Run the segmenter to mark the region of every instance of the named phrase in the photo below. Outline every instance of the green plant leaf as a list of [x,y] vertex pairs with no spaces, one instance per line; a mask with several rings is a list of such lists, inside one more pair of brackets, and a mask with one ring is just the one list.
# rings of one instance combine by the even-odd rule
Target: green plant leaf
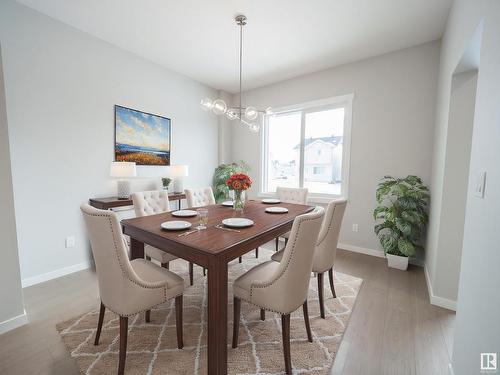
[[396,227],[406,236],[407,236],[411,235],[412,229],[412,224],[399,217],[395,219]]
[[409,241],[403,238],[399,238],[398,243],[398,250],[403,254],[408,257],[415,255],[415,248],[413,244]]

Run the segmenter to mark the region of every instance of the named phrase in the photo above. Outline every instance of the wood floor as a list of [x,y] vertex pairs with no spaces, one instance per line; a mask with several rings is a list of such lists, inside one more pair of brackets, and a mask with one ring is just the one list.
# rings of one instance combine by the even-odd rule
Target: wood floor
[[[446,374],[452,345],[454,313],[429,304],[423,269],[412,265],[407,272],[388,269],[384,259],[343,251],[338,251],[336,270],[364,279],[350,322],[330,374],[412,374],[433,375]],[[78,374],[78,370],[63,345],[55,328],[56,324],[99,306],[97,279],[94,272],[87,270],[24,289],[25,306],[30,323],[24,326],[0,336],[0,374]],[[201,277],[201,269],[196,267],[197,276]],[[245,256],[255,256],[253,251]]]

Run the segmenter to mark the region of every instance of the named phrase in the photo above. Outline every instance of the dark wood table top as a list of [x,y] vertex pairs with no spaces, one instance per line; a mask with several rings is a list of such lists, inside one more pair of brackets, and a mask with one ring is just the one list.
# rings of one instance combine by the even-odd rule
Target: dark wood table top
[[[128,206],[134,205],[131,198],[127,199],[120,199],[115,196],[113,197],[91,198],[89,200],[89,204],[94,207],[100,209],[104,209],[106,210],[112,208]],[[168,196],[170,201],[185,199],[186,195],[183,193],[169,193]]]
[[[206,255],[216,255],[235,247],[240,247],[246,242],[258,241],[260,236],[273,232],[279,235],[290,229],[296,216],[312,211],[313,206],[284,203],[273,205],[264,204],[259,201],[247,201],[243,214],[239,215],[230,207],[219,205],[206,206],[209,212],[207,229],[186,236],[178,237],[183,231],[167,231],[161,229],[160,223],[171,220],[183,220],[191,222],[194,228],[198,223],[198,217],[184,218],[175,217],[170,213],[165,213],[123,220],[121,223],[125,233],[154,246],[162,242],[168,248],[181,246],[190,248]],[[255,224],[251,227],[241,228],[239,233],[214,227],[224,219],[232,217],[244,217],[253,220]],[[274,214],[266,213],[265,209],[271,206],[287,207],[290,212],[283,214]],[[252,244],[247,247],[251,249]]]

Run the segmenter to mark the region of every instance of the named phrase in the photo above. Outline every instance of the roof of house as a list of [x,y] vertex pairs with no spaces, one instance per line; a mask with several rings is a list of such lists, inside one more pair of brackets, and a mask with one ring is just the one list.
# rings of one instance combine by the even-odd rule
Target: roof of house
[[[342,143],[343,137],[341,136],[328,136],[330,137],[325,137],[309,138],[305,139],[305,143],[304,147],[306,147],[318,140],[327,143],[331,143],[336,146],[341,143]],[[294,148],[294,149],[298,149],[300,146],[300,144],[297,144]]]

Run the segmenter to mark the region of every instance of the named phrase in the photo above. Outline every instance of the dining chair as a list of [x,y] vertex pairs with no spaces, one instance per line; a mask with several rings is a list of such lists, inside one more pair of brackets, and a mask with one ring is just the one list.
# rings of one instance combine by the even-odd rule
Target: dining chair
[[[337,249],[339,234],[347,202],[344,198],[330,202],[327,206],[321,228],[315,246],[312,271],[317,274],[319,302],[320,306],[320,314],[321,318],[325,319],[324,301],[323,294],[323,274],[328,271],[331,291],[334,299],[336,296],[334,285],[334,266]],[[271,259],[277,262],[281,262],[284,254],[283,250],[273,254]]]
[[284,255],[281,262],[267,261],[254,267],[236,279],[233,284],[234,302],[233,338],[232,343],[233,348],[238,347],[238,339],[241,305],[242,300],[257,306],[261,309],[261,314],[266,310],[281,314],[282,334],[286,374],[291,374],[292,369],[290,351],[290,314],[302,305],[305,324],[309,343],[313,341],[309,322],[307,302],[307,297],[309,289],[309,283],[313,260],[314,247],[321,225],[324,212],[323,207],[316,207],[313,211],[295,218],[290,235],[290,240],[284,250]]
[[[276,196],[281,202],[306,205],[308,196],[308,188],[296,188],[280,187],[276,187]],[[279,249],[279,239],[280,237],[284,238],[285,246],[287,244],[290,232],[288,232],[275,239],[276,245],[275,251],[277,252]]]
[[[167,212],[170,211],[170,205],[167,191],[144,191],[133,193],[131,196],[133,203],[136,216],[140,217]],[[161,266],[168,269],[169,267],[169,262],[179,258],[178,257],[145,243],[144,248],[145,255],[147,260],[155,259],[156,261],[160,262]],[[193,286],[193,263],[189,261],[189,271],[190,285]]]
[[83,203],[80,208],[86,225],[96,268],[101,303],[97,329],[94,344],[98,346],[106,308],[117,314],[119,318],[119,358],[118,375],[123,374],[125,369],[128,327],[128,318],[139,313],[148,312],[151,308],[164,303],[175,297],[177,337],[177,345],[180,350],[183,346],[182,313],[184,283],[181,277],[170,271],[144,259],[137,259],[130,261],[127,254],[127,245],[123,238],[119,221],[115,213],[108,210],[100,210]]
[[[185,189],[187,204],[189,208],[193,208],[205,206],[212,205],[216,203],[212,188],[210,187],[203,187],[205,188],[191,189]],[[242,257],[239,257],[239,263],[242,263]],[[258,247],[256,250],[256,257],[258,257]],[[206,272],[204,268],[204,274]]]

